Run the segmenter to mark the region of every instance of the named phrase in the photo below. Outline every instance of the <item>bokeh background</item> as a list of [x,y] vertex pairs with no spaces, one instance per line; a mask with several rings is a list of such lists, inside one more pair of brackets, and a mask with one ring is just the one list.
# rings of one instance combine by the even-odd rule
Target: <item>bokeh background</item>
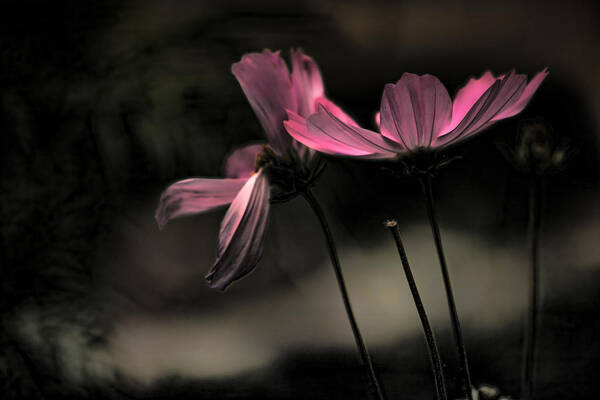
[[[1,290],[0,377],[3,398],[365,399],[364,381],[318,223],[301,198],[273,207],[263,259],[254,272],[223,293],[207,288],[203,277],[214,261],[216,236],[224,210],[174,221],[159,233],[152,216],[162,189],[177,179],[196,176],[221,176],[222,160],[233,148],[262,138],[260,127],[229,68],[248,52],[301,47],[319,62],[328,95],[364,125],[372,126],[384,84],[398,80],[404,71],[437,75],[453,94],[470,77],[489,69],[499,74],[514,68],[531,76],[547,65],[551,73],[522,115],[502,122],[451,152],[464,157],[443,171],[435,182],[441,225],[475,383],[492,383],[511,396],[518,396],[527,278],[527,177],[511,169],[497,149],[497,143],[513,141],[520,119],[543,117],[578,150],[566,169],[545,179],[541,254],[542,306],[537,394],[539,399],[582,399],[597,394],[600,354],[600,250],[599,166],[600,135],[599,12],[596,2],[450,1],[218,1],[2,1],[0,16],[0,277]],[[412,180],[392,175],[383,163],[331,159],[315,190],[332,224],[354,308],[388,398],[421,399],[434,396],[425,343],[391,237],[380,222],[397,217],[410,261],[435,328],[453,392],[458,395],[455,383],[456,360],[438,266],[419,186]]]

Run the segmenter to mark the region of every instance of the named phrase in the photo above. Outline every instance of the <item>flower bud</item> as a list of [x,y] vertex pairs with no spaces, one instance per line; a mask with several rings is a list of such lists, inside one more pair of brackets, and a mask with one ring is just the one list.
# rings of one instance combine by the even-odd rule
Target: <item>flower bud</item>
[[499,147],[505,157],[515,168],[524,172],[539,174],[543,174],[561,170],[565,165],[572,151],[565,138],[559,138],[554,132],[550,124],[544,120],[539,118],[522,121],[519,126],[519,132],[514,145],[501,144]]

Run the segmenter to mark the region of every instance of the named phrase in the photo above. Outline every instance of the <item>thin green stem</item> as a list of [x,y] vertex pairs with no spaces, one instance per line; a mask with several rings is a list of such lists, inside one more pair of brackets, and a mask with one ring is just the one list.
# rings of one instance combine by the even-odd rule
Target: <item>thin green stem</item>
[[529,245],[530,249],[529,308],[524,345],[524,356],[522,378],[522,398],[525,400],[534,400],[535,364],[537,335],[539,292],[539,236],[541,224],[542,190],[542,177],[534,174],[533,173],[530,180],[529,197]]
[[412,295],[419,315],[428,346],[428,352],[430,361],[434,376],[434,380],[436,391],[437,400],[447,400],[447,391],[444,378],[442,364],[434,334],[430,324],[408,261],[396,221],[387,221],[384,226],[388,227],[394,238],[407,280]]
[[308,189],[301,193],[313,210],[319,221],[326,239],[329,254],[343,302],[361,360],[361,362],[366,371],[368,378],[369,386],[369,390],[372,396],[379,400],[383,400],[384,396],[376,375],[368,350],[360,332],[356,319],[353,312],[336,249],[332,234],[323,211],[317,200],[311,191]]
[[436,216],[432,189],[431,178],[428,176],[424,176],[419,179],[423,185],[426,201],[428,218],[430,223],[438,256],[443,279],[451,320],[456,345],[459,357],[459,362],[460,372],[465,393],[468,400],[473,400],[472,391],[472,387],[467,356],[453,293],[452,287],[443,249],[439,227]]

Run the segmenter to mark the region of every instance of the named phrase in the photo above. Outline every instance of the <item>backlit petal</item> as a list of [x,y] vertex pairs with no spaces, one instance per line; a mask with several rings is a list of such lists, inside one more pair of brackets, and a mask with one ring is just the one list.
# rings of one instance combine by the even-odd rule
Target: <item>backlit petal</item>
[[444,133],[436,138],[433,143],[434,147],[446,146],[460,139],[463,140],[462,135],[472,126],[481,120],[481,116],[487,111],[494,100],[502,84],[501,80],[498,80],[490,86],[472,106],[457,126],[448,133]]
[[169,220],[178,217],[195,214],[207,211],[211,209],[231,203],[248,179],[222,179],[192,178],[177,182],[169,186],[163,193],[160,198],[158,207],[155,216],[159,229],[163,228]]
[[316,99],[314,107],[315,109],[313,113],[318,111],[319,105],[323,106],[326,110],[346,125],[358,127],[358,124],[347,114],[338,106],[334,103],[325,97],[320,98]]
[[451,122],[446,126],[442,134],[449,132],[455,128],[464,118],[469,111],[481,97],[494,83],[498,79],[490,71],[486,71],[480,78],[471,78],[464,87],[461,88],[457,93],[453,101]]
[[498,120],[510,117],[515,115],[521,112],[527,105],[531,99],[533,95],[537,90],[542,82],[547,77],[549,73],[547,67],[545,69],[537,73],[531,81],[527,85],[522,93],[516,102],[494,117],[493,120]]
[[220,229],[217,250],[217,260],[206,277],[210,287],[217,288],[223,290],[234,281],[249,273],[256,265],[262,256],[264,236],[268,218],[269,208],[270,186],[264,173],[260,171],[250,178],[234,199],[223,220]]
[[305,119],[288,110],[289,120],[285,122],[286,129],[295,139],[309,147],[326,154],[370,158],[392,158],[400,148],[393,143],[389,142],[378,133],[366,130],[356,126],[350,126],[341,121],[321,105],[318,112]]
[[242,56],[241,61],[232,65],[232,71],[239,83],[256,115],[262,125],[269,142],[276,152],[282,155],[286,154],[292,139],[284,132],[282,123],[286,117],[285,109],[288,108],[293,110],[297,109],[297,100],[288,69],[278,52],[274,53],[265,49],[262,53],[253,53]]
[[442,128],[449,123],[451,111],[451,101],[446,89],[438,79],[431,75],[420,76],[406,72],[396,84],[389,84],[385,86],[381,107],[380,122],[382,135],[412,150],[418,147],[429,147],[433,138],[437,137]]
[[258,153],[261,152],[266,143],[262,144],[254,144],[245,146],[234,151],[226,158],[225,165],[225,175],[229,178],[247,178],[251,176],[255,169],[255,164]]
[[[484,130],[492,125],[497,121],[516,115],[523,110],[548,74],[547,68],[539,72],[527,85],[527,77],[522,74],[517,74],[513,71],[506,75],[496,78],[488,71],[479,79],[471,79],[464,88],[460,90],[454,102],[452,120],[442,132],[441,137],[435,142],[439,147],[462,140]],[[494,79],[495,79],[477,100],[473,101],[477,95]]]
[[438,143],[443,143],[447,144],[454,143],[458,140],[463,140],[477,133],[490,126],[497,116],[515,105],[523,93],[526,87],[526,76],[512,71],[510,73],[497,80],[484,94],[475,104],[455,129],[442,137]]
[[322,78],[318,66],[312,58],[306,55],[300,50],[291,50],[291,61],[292,69],[291,78],[296,96],[297,100],[297,107],[294,111],[300,115],[306,117],[316,111],[315,100],[324,96],[324,88]]

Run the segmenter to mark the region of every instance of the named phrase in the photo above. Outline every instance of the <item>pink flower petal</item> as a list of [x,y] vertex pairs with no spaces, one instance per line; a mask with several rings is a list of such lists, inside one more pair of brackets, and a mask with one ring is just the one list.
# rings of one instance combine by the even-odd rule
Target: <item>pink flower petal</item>
[[499,92],[494,104],[488,111],[488,116],[491,115],[489,120],[493,120],[500,114],[506,110],[512,108],[522,95],[527,85],[527,77],[523,74],[516,74],[513,69],[507,76],[502,78],[503,84],[501,89]]
[[490,126],[497,116],[514,106],[522,95],[526,87],[526,76],[511,71],[508,75],[504,76],[493,84],[475,104],[455,129],[448,133],[443,135],[437,143],[443,145],[454,143],[458,140],[463,140],[477,133]]
[[232,201],[248,179],[219,179],[193,178],[177,182],[169,186],[162,194],[159,203],[155,216],[159,229],[162,229],[170,219],[204,212],[214,208],[228,204]]
[[490,71],[486,71],[480,78],[471,78],[464,87],[459,90],[454,99],[452,109],[452,116],[451,121],[445,128],[442,134],[449,132],[455,128],[465,117],[468,112],[497,79]]
[[374,117],[374,120],[376,125],[380,130],[381,122],[381,113],[379,112],[377,112]]
[[296,93],[293,87],[288,68],[278,52],[274,53],[265,49],[262,53],[253,53],[242,56],[241,61],[232,65],[232,72],[238,81],[250,104],[262,125],[270,145],[281,155],[286,155],[292,139],[285,133],[282,123],[286,117],[285,108],[297,110],[297,102]]
[[249,273],[256,265],[262,256],[264,237],[269,211],[270,186],[264,173],[261,171],[251,177],[237,195],[228,210],[221,224],[217,249],[217,260],[206,277],[210,287],[223,290],[234,281]]
[[357,126],[350,126],[341,121],[321,104],[318,113],[313,114],[306,120],[288,109],[289,120],[284,123],[289,133],[298,141],[316,150],[327,154],[351,156],[369,158],[391,158],[399,148],[395,144],[388,141],[378,133],[363,129]]
[[466,129],[464,136],[469,136],[478,131],[486,124],[492,120],[496,115],[512,105],[519,99],[525,88],[527,80],[525,75],[517,74],[512,70],[510,73],[499,80],[498,90],[493,92],[485,106],[474,120]]
[[306,119],[297,114],[291,110],[287,110],[288,114],[288,120],[284,121],[284,126],[287,132],[298,142],[307,147],[324,153],[331,154],[333,153],[327,151],[329,146],[323,145],[319,139],[319,137],[313,138],[309,132],[306,123]]
[[547,77],[549,73],[547,67],[545,69],[537,73],[531,81],[527,85],[521,95],[516,102],[497,115],[493,119],[494,121],[506,118],[511,117],[521,112],[527,105],[531,99],[533,95],[537,90],[542,82]]
[[229,178],[249,178],[253,173],[255,169],[255,164],[257,156],[262,150],[265,144],[253,144],[238,149],[234,151],[226,158],[225,165],[225,175]]
[[322,78],[318,66],[312,58],[306,55],[300,50],[291,50],[291,61],[292,69],[291,78],[296,96],[297,100],[297,109],[295,111],[300,115],[307,116],[316,111],[315,100],[324,96],[324,88]]
[[461,138],[462,135],[475,123],[479,120],[481,115],[489,108],[489,105],[494,101],[503,81],[497,80],[488,88],[472,106],[457,126],[449,132],[444,133],[445,129],[442,132],[433,142],[433,146],[436,147],[445,146]]
[[333,115],[342,122],[347,125],[357,127],[359,126],[355,121],[338,106],[334,103],[325,97],[321,97],[315,100],[314,109],[311,114],[318,111],[320,105],[324,107],[327,111]]
[[381,105],[381,134],[389,139],[401,144],[406,148],[411,150],[420,147],[429,147],[432,141],[449,121],[451,112],[451,101],[446,89],[438,79],[431,75],[420,76],[408,73],[404,73],[400,80],[395,84],[386,84]]

